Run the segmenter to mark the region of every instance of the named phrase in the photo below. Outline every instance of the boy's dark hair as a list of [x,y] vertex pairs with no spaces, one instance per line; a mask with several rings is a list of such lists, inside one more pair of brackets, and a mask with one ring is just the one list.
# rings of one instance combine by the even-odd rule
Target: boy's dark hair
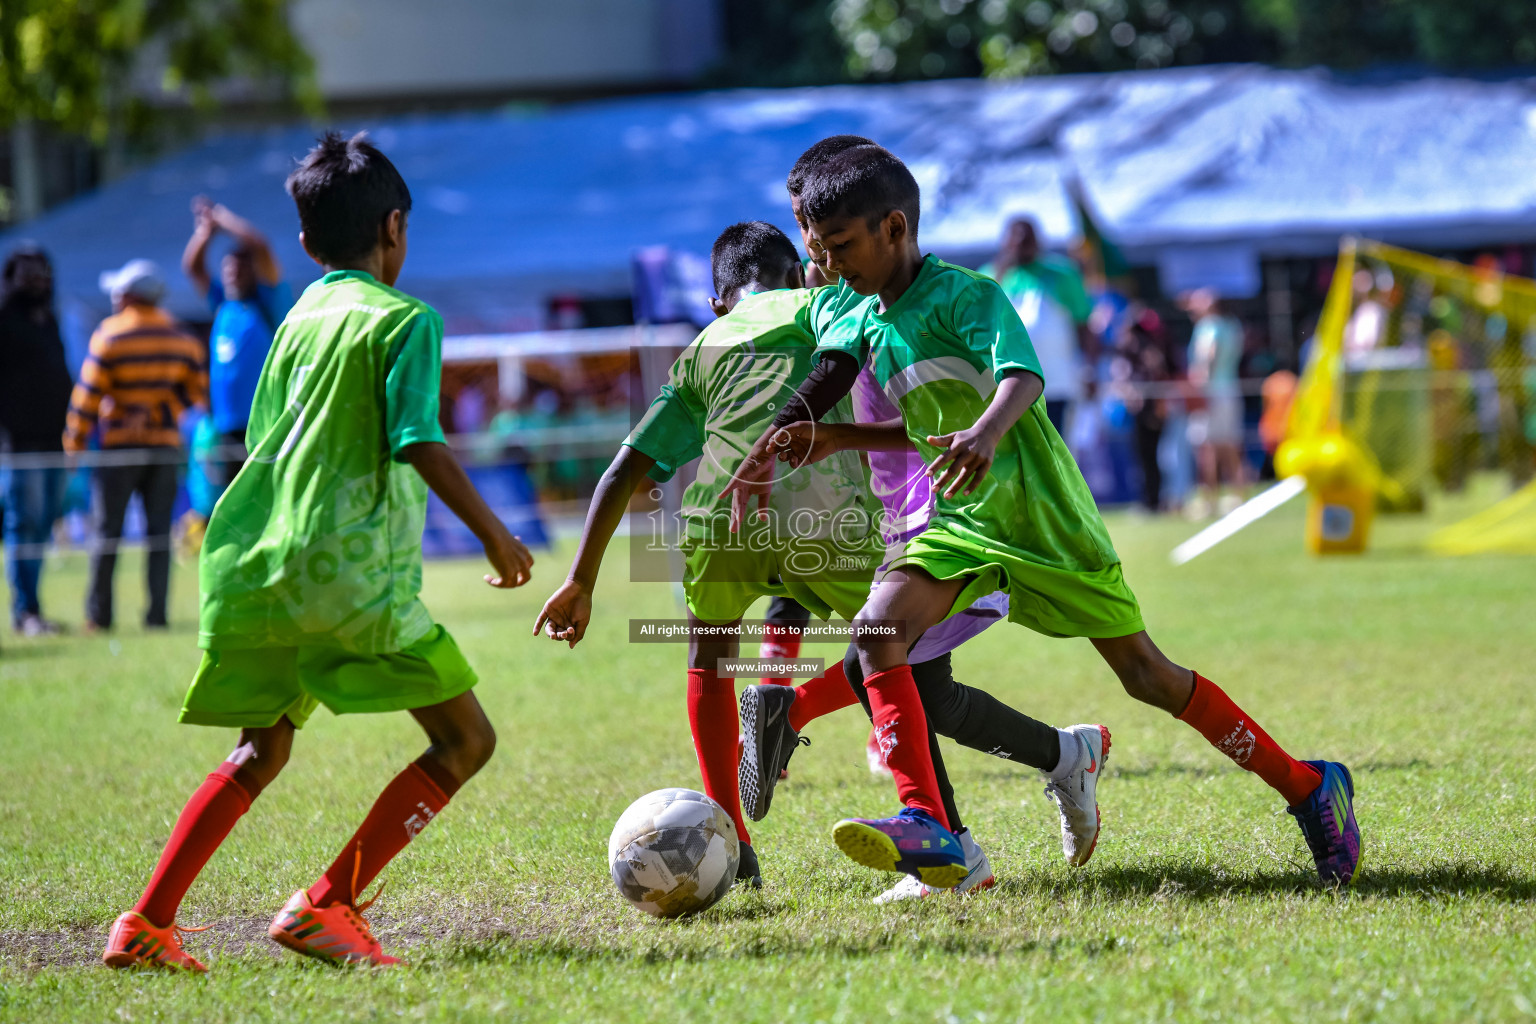
[[332,265],[364,257],[378,244],[379,228],[393,209],[408,213],[412,204],[409,189],[395,166],[361,132],[348,139],[333,131],[326,132],[287,180],[285,187],[297,206],[301,226],[309,250],[323,262]]
[[876,145],[871,140],[860,136],[843,134],[831,136],[820,140],[805,150],[796,161],[786,180],[787,191],[793,197],[799,197],[803,191],[806,180],[812,170],[830,158],[849,149],[861,146]]
[[784,280],[792,267],[799,265],[798,253],[788,237],[777,226],[761,221],[735,223],[724,230],[714,242],[711,253],[712,273],[716,294],[722,298],[753,282],[769,283]]
[[52,270],[52,263],[46,251],[36,242],[29,240],[23,240],[16,245],[6,257],[0,273],[0,279],[8,286],[16,274],[20,263],[24,261],[35,261],[40,262]]
[[909,232],[916,238],[920,213],[920,188],[905,164],[884,148],[869,144],[845,150],[812,169],[806,180],[801,196],[801,211],[811,221],[825,220],[835,216],[860,217],[872,228],[892,210],[901,210],[906,216]]

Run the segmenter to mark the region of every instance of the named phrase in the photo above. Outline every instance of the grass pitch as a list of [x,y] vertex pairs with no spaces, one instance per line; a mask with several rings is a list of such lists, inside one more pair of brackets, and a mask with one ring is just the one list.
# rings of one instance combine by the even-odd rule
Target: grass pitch
[[[963,813],[997,869],[998,887],[978,896],[876,908],[869,900],[890,882],[844,860],[827,837],[836,818],[893,811],[893,792],[863,767],[864,722],[856,707],[814,724],[768,819],[753,831],[768,883],[685,922],[654,922],[623,904],[606,877],[606,837],[620,810],[645,790],[698,783],[684,712],[683,648],[626,642],[628,618],[678,615],[669,586],[627,584],[621,545],[606,569],[592,633],[576,652],[528,635],[537,607],[565,570],[566,550],[540,555],[536,585],[508,594],[484,588],[476,562],[429,564],[425,598],[483,676],[478,691],[502,737],[495,760],[384,874],[390,886],[373,913],[382,941],[413,964],[391,972],[342,971],[299,960],[264,940],[264,925],[289,893],[316,878],[385,782],[424,746],[408,716],[317,717],[299,736],[287,773],[262,796],[189,894],[182,921],[217,925],[188,943],[214,970],[209,978],[112,972],[95,964],[111,919],[135,899],[185,797],[231,747],[231,731],[176,726],[174,716],[195,664],[195,573],[178,568],[173,633],[143,636],[136,627],[139,562],[118,568],[124,623],[115,637],[5,642],[0,657],[0,1018],[8,1020],[688,1020],[692,1021],[1501,1020],[1536,1016],[1531,853],[1536,832],[1536,702],[1531,699],[1536,560],[1511,558],[1436,560],[1417,553],[1428,520],[1379,521],[1372,554],[1322,561],[1302,555],[1299,502],[1179,570],[1165,560],[1189,525],[1111,515],[1110,527],[1155,638],[1172,657],[1215,678],[1297,755],[1345,760],[1354,771],[1366,848],[1363,878],[1351,892],[1321,889],[1295,826],[1268,789],[1215,754],[1194,731],[1127,699],[1089,646],[1000,625],[955,656],[957,675],[1054,724],[1103,720],[1115,735],[1101,794],[1105,831],[1091,865],[1073,871],[1061,862],[1054,814],[1032,772],[945,743]],[[72,620],[83,590],[83,565],[67,558],[46,579],[50,610]]]

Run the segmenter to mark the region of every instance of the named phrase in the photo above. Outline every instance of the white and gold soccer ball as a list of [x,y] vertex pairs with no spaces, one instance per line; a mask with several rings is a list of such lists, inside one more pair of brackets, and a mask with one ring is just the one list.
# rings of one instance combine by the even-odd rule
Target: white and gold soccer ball
[[673,787],[652,792],[633,802],[620,817],[609,839],[610,874],[621,895],[633,905],[656,917],[674,918],[702,911],[721,899],[733,886],[739,864],[739,842],[735,826],[723,807],[701,792]]

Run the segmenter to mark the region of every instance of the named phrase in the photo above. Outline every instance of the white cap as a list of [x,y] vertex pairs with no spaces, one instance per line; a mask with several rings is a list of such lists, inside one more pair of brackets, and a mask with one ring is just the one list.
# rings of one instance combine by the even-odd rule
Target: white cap
[[150,304],[158,304],[165,295],[166,286],[155,263],[146,259],[133,259],[116,271],[103,271],[99,278],[99,286],[116,301],[128,296]]

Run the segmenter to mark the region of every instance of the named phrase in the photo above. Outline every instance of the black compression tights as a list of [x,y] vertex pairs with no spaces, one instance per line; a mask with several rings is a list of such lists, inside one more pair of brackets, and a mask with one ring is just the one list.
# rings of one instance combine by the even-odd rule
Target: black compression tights
[[[914,681],[924,707],[931,733],[946,736],[967,747],[1048,772],[1056,766],[1060,756],[1059,737],[1056,729],[1021,713],[982,690],[956,682],[953,676],[949,653],[929,661],[911,666]],[[850,647],[844,661],[845,674],[867,713],[870,709],[862,671],[854,649]],[[935,766],[940,778],[941,789],[947,789],[949,784],[935,752]]]

